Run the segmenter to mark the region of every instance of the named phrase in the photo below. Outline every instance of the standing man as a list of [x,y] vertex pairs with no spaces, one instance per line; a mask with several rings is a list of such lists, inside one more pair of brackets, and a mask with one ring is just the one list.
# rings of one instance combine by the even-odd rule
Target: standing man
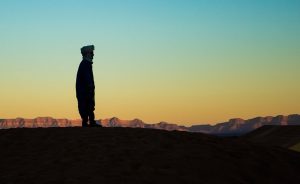
[[[79,111],[82,121],[82,127],[86,127],[90,126],[92,127],[97,126],[101,127],[101,125],[96,124],[95,119],[94,113],[95,107],[95,87],[92,66],[93,62],[94,50],[94,45],[88,45],[90,46],[85,46],[81,48],[81,53],[83,58],[80,64],[77,72],[76,85],[76,95],[78,102],[78,107]],[[89,120],[89,125],[88,123]]]

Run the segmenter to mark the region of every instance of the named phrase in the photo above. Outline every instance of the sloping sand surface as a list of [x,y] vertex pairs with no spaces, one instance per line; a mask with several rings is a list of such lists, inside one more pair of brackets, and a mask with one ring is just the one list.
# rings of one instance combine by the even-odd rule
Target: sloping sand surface
[[43,184],[66,183],[126,183],[130,184],[153,183],[206,183],[228,183],[232,184],[239,183],[300,183],[300,153],[278,147],[267,146],[253,143],[243,139],[235,138],[220,138],[198,133],[134,128],[86,128],[75,127],[71,128],[60,128],[10,129],[0,130],[0,184],[29,183]]
[[282,147],[287,148],[291,147],[300,142],[300,126],[298,125],[290,125],[286,126],[274,125],[266,125],[251,132],[243,136],[243,138],[247,139],[253,142],[267,145],[278,146]]

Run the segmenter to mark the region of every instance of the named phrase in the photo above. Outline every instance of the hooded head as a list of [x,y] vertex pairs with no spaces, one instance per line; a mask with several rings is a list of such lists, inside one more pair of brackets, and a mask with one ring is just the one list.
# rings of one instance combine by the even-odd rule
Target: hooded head
[[93,46],[95,45],[87,45],[89,46],[85,46],[81,48],[81,53],[84,59],[88,60],[88,61],[92,62],[94,54],[95,47]]

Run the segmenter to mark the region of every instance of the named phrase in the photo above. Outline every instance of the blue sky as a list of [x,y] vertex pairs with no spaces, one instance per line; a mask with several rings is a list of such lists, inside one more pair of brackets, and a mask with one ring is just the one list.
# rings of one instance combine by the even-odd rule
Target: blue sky
[[[1,39],[0,83],[3,88],[0,100],[4,105],[1,117],[25,116],[23,117],[48,116],[78,118],[74,88],[76,71],[81,58],[79,48],[90,43],[96,45],[94,70],[97,102],[96,112],[99,118],[115,116],[125,119],[140,118],[146,121],[167,121],[188,123],[221,121],[233,116],[250,117],[258,115],[274,115],[280,113],[286,114],[299,112],[299,94],[300,88],[295,86],[299,79],[300,39],[300,1],[292,0],[193,0],[170,0],[138,0],[83,1],[51,0],[47,1],[29,0],[25,1],[5,0],[0,2],[0,19]],[[268,93],[261,89],[265,89],[272,92]]]

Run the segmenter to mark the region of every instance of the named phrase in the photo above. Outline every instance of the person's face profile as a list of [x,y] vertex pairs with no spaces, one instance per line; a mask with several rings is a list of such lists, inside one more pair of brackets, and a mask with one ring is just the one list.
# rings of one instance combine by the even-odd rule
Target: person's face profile
[[93,50],[92,52],[88,52],[86,55],[86,57],[93,59],[94,54]]
[[90,54],[93,59],[94,53],[95,52],[91,52]]

